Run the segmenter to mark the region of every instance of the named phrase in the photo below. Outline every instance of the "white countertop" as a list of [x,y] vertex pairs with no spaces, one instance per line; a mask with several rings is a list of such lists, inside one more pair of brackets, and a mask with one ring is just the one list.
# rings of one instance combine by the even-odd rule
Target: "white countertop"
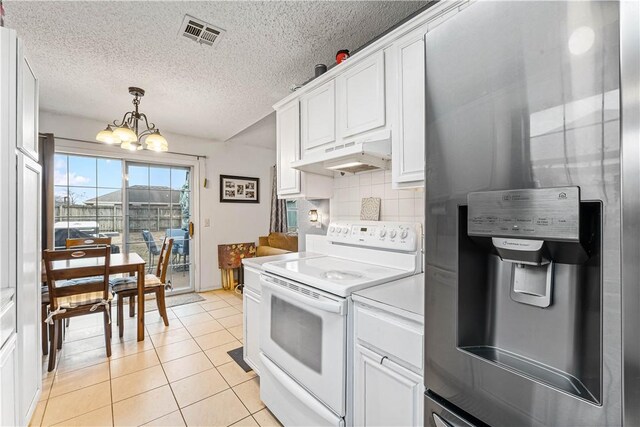
[[357,301],[368,302],[372,302],[384,309],[386,308],[395,311],[400,310],[413,315],[412,317],[419,316],[422,320],[424,317],[424,282],[425,278],[423,273],[419,274],[355,292],[352,298]]
[[283,261],[288,261],[306,258],[321,256],[322,254],[311,252],[291,252],[293,253],[288,253],[276,255],[260,257],[248,258],[242,260],[243,265],[259,270],[263,270],[263,264],[268,262]]

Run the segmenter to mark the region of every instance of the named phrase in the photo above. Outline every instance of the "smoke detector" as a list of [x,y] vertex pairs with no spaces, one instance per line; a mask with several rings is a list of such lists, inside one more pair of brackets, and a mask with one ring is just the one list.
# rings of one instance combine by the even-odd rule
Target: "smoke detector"
[[210,46],[217,45],[226,31],[220,28],[193,17],[187,14],[184,18],[179,33],[179,35],[186,37],[196,42]]

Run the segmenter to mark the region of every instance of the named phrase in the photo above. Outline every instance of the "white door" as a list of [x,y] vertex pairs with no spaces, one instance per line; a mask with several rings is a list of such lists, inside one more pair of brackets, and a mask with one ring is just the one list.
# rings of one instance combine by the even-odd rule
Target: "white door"
[[301,192],[300,175],[300,171],[290,167],[291,163],[300,159],[300,129],[299,102],[295,100],[285,106],[276,113],[277,124],[276,128],[277,136],[277,194],[283,196],[296,194]]
[[393,139],[392,174],[394,183],[400,183],[415,182],[417,186],[423,185],[424,176],[425,154],[424,150],[426,126],[425,121],[426,108],[425,99],[425,39],[424,32],[421,28],[418,32],[413,33],[397,42],[394,47],[397,64],[397,94],[398,98],[396,116],[396,125],[393,129]]
[[344,138],[380,127],[385,125],[385,90],[384,51],[379,51],[343,73],[337,77],[338,111],[338,117],[340,129],[340,137]]
[[304,95],[300,98],[301,120],[301,132],[302,154],[303,158],[314,152],[323,152],[322,147],[326,148],[332,145],[335,140],[335,85],[333,79],[323,85]]
[[17,264],[18,338],[18,353],[20,357],[18,362],[20,387],[19,392],[19,411],[18,416],[21,423],[27,424],[38,400],[41,390],[40,318],[41,304],[41,218],[42,211],[41,200],[41,168],[39,164],[19,152],[17,158],[18,171],[17,176]]
[[361,426],[421,426],[423,422],[423,406],[424,390],[422,377],[400,366],[386,358],[360,345],[356,345],[355,357],[354,406],[354,425]]
[[302,285],[262,274],[261,279],[262,290],[260,310],[261,319],[260,340],[260,348],[264,355],[339,416],[344,416],[346,411],[346,312],[347,308],[345,299],[333,298]]
[[244,331],[244,360],[254,371],[258,375],[260,375],[260,360],[259,356],[260,350],[259,346],[260,342],[260,296],[256,293],[252,291],[245,286],[243,294],[243,305],[244,321],[243,325]]

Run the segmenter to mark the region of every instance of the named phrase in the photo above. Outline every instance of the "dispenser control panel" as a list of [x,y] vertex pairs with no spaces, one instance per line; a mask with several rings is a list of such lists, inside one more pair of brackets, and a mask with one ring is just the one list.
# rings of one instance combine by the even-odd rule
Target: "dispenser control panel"
[[480,192],[468,193],[468,234],[472,236],[493,237],[509,237],[567,241],[579,241],[579,228],[580,191],[578,187],[561,187],[559,188],[531,189]]

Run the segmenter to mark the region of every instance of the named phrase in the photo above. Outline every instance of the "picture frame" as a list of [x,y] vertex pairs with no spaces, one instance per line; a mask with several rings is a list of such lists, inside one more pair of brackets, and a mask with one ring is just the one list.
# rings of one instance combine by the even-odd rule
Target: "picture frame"
[[227,175],[220,175],[220,203],[259,203],[259,178]]

